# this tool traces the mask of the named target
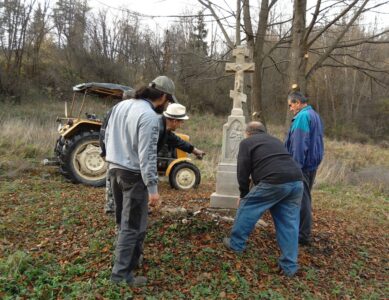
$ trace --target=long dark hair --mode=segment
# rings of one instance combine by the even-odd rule
[[[144,86],[136,90],[135,95],[135,99],[148,99],[152,101],[154,101],[157,99],[158,99],[164,95],[164,93],[152,87],[146,86]]]

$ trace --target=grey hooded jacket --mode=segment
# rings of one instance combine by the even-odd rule
[[[115,168],[119,168],[129,170],[133,172],[140,173],[144,182],[147,187],[150,194],[157,193],[158,176],[157,173],[157,147],[159,131],[159,119],[153,108],[152,104],[148,100],[138,99],[123,100],[115,106],[112,110],[105,133],[106,157],[106,161],[110,163],[110,169]]]

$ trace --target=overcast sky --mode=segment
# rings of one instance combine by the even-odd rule
[[[202,9],[202,5],[196,0],[88,0],[89,5],[94,9],[106,9],[112,12],[120,8],[125,8],[138,13],[150,16],[159,16],[155,18],[143,18],[142,21],[148,20],[148,24],[156,24],[165,27],[165,25],[176,20],[176,18],[162,17],[161,16],[180,15],[189,12],[195,13]],[[370,22],[377,18],[378,18],[379,23],[387,25],[389,24],[389,5],[381,7],[374,12],[369,14],[368,18]],[[236,11],[236,0],[212,0],[212,2],[228,11]],[[292,13],[293,0],[280,0],[277,4],[278,8],[282,10],[284,14]],[[261,0],[254,0],[249,2],[254,11],[258,11]],[[316,4],[316,0],[308,0],[308,8],[312,7]],[[371,0],[371,6],[373,6],[378,0]],[[256,17],[256,13],[252,13],[252,17]],[[221,13],[219,9],[217,13]]]
[[[148,16],[156,16],[155,18],[143,17],[139,19],[144,22],[145,21],[149,24],[158,24],[164,27],[169,23],[178,19],[171,17],[162,17],[165,16],[180,15],[185,14],[185,12],[197,13],[202,7],[197,0],[107,0],[89,0],[88,2],[90,7],[94,9],[99,8],[107,9],[114,13],[115,13],[115,9],[126,8],[132,11]],[[216,0],[215,3],[219,2],[224,3],[225,1]],[[231,2],[231,0],[226,0],[226,2]]]
[[[197,0],[107,0],[88,0],[90,6],[105,6],[104,4],[114,7],[125,7],[138,12],[145,14],[154,15],[158,14],[160,15],[179,14],[187,7],[191,9],[195,9],[201,7]]]
[[[102,9],[107,10],[113,15],[120,14],[122,9],[127,9],[142,15],[138,18],[143,26],[147,26],[152,30],[163,30],[173,23],[177,22],[179,18],[173,16],[188,15],[196,15],[199,11],[204,9],[202,5],[196,0],[88,0],[88,5],[94,10]],[[216,5],[220,5],[223,9],[217,8],[217,11],[220,17],[225,17],[230,14],[230,12],[236,10],[236,0],[212,0]],[[213,34],[216,34],[217,40],[221,43],[223,43],[224,39],[213,17],[210,16],[205,18],[208,31],[208,38],[210,39]],[[224,25],[228,23],[232,27],[226,26],[226,29],[232,37],[234,36],[235,30],[235,22],[233,18],[228,19],[230,20],[223,20]],[[252,5],[254,8],[258,5],[258,1],[254,0]],[[206,9],[205,14],[211,14]],[[281,0],[284,1],[291,1],[289,0]]]

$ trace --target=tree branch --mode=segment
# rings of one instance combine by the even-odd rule
[[[362,11],[369,1],[370,0],[364,0],[363,4],[362,5],[354,15],[347,25],[345,26],[343,30],[335,40],[330,47],[327,48],[327,49],[319,59],[311,68],[308,72],[305,77],[308,78],[312,75],[315,70],[329,57],[333,50],[334,50],[351,26],[360,15]]]
[[[288,76],[287,75],[286,73],[281,71],[278,67],[279,64],[285,63],[289,63],[291,61],[289,60],[284,60],[277,62],[272,58],[274,57],[269,56],[269,58],[273,63],[273,64],[265,66],[262,68],[265,69],[270,68],[274,66],[279,73],[284,76]]]
[[[320,11],[321,1],[322,0],[318,0],[316,4],[315,12],[314,13],[311,21],[306,31],[304,39],[305,43],[308,39],[309,35],[311,32],[315,24],[318,17]]]
[[[275,49],[280,48],[279,45],[287,43],[290,43],[291,41],[286,39],[287,35],[288,37],[290,33],[290,28],[289,31],[285,32],[284,36],[279,39],[273,46],[273,47],[270,48],[268,52],[264,54],[263,59],[267,58]],[[287,48],[291,48],[289,47],[284,47]]]
[[[334,24],[350,11],[356,4],[359,0],[355,0],[349,5],[338,15],[330,22],[325,26],[308,42],[307,46],[309,49],[311,45],[326,31]],[[361,10],[360,8],[358,15],[359,16],[361,12]],[[363,5],[363,7],[367,4],[366,1]]]
[[[221,30],[227,42],[228,47],[231,49],[235,48],[234,47],[234,43],[232,42],[219,18],[212,6],[210,1],[206,1],[206,2],[202,0],[198,0],[202,5],[211,11],[211,13],[215,19]]]
[[[389,30],[386,30],[379,33],[369,37],[362,39],[352,40],[347,42],[341,43],[335,46],[335,49],[343,48],[352,47],[367,43],[374,44],[384,44],[389,43],[389,40],[385,40],[377,41],[371,40],[373,39],[381,36],[387,33],[389,33]],[[332,46],[327,46],[329,47],[321,47],[312,48],[310,49],[314,50],[326,49]]]
[[[247,38],[247,44],[254,43],[254,34],[252,26],[250,11],[249,4],[249,0],[243,0],[243,16],[244,28],[243,28],[246,34]]]
[[[362,12],[363,13],[367,11],[370,11],[376,8],[380,7],[389,3],[389,1],[385,1],[383,2],[378,4],[374,6],[364,9]]]
[[[288,23],[292,21],[292,18],[288,19],[287,20],[274,23],[268,24],[267,27],[270,27],[278,25],[282,25],[286,23]]]
[[[320,67],[320,68],[325,67],[333,67],[346,68],[350,68],[355,69],[365,75],[372,79],[378,84],[382,87],[387,88],[388,88],[389,84],[389,83],[386,82],[369,73],[368,70],[366,70],[357,66],[353,65],[340,65],[326,64],[322,64]],[[384,72],[388,74],[389,74],[389,72]]]

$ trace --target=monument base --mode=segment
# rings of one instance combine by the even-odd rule
[[[216,179],[216,192],[213,193],[210,198],[210,208],[237,208],[237,201],[239,198],[239,186],[237,180],[236,170],[237,166],[236,163],[226,163],[220,162],[218,168]]]
[[[237,209],[237,205],[238,197],[234,197],[229,195],[222,195],[216,193],[216,192],[211,194],[210,205],[211,208],[222,208]]]

